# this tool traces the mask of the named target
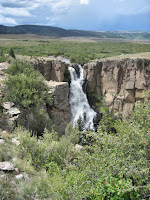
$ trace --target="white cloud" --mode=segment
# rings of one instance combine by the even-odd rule
[[[69,9],[70,9],[71,6],[75,5],[76,1],[74,0],[58,0],[60,1],[55,2],[57,1],[51,3],[52,8],[54,12],[62,13],[60,12],[65,11]]]
[[[89,0],[80,0],[80,4],[87,4],[85,5],[89,4]]]
[[[8,7],[4,9],[1,9],[1,6],[0,9],[0,14],[4,16],[8,16],[21,17],[31,17],[32,16],[30,12],[27,10],[23,8],[8,8]]]
[[[1,0],[0,3],[3,7],[15,8],[30,7],[32,4],[33,3],[29,0]]]
[[[150,14],[150,0],[137,0],[135,5],[135,2],[131,0],[86,0],[0,0],[0,24],[35,24],[54,25],[59,27],[63,27],[68,29],[72,28],[94,30],[103,30],[107,29],[108,24],[110,27],[117,26],[116,20],[123,16],[125,19],[123,23],[126,23],[127,18],[127,25],[130,24],[128,19],[133,17],[135,19],[137,15],[142,15],[143,19],[148,21]],[[120,18],[119,23],[123,24]]]
[[[16,21],[14,19],[6,17],[4,17],[0,15],[0,24],[4,24],[13,25],[17,25]]]

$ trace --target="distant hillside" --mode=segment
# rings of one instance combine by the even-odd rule
[[[73,37],[71,36],[78,37],[88,37],[107,38],[128,39],[131,40],[150,40],[150,32],[139,32],[121,31],[108,31],[100,32],[92,31],[74,30],[68,30],[61,28],[49,26],[31,25],[23,25],[15,26],[13,27],[0,25],[0,34],[32,34],[45,36],[62,37]]]

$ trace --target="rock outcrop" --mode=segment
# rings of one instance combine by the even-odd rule
[[[15,169],[12,163],[7,161],[3,161],[5,162],[0,162],[0,170],[5,171],[14,171]]]
[[[4,63],[0,63],[0,98],[4,97],[3,96],[3,92],[2,94],[3,86],[4,88],[3,82],[5,79],[6,78],[5,73],[7,69],[10,64],[6,62],[2,62]]]
[[[44,58],[34,58],[30,59],[30,62],[34,67],[37,70],[45,77],[46,81],[47,84],[50,90],[49,92],[52,96],[53,97],[53,101],[52,105],[47,105],[47,108],[46,108],[52,122],[55,126],[56,131],[60,134],[64,133],[66,127],[70,120],[70,115],[69,96],[69,86],[67,82],[63,82],[65,77],[65,72],[68,68],[69,64],[66,64],[66,63],[56,59]]]
[[[16,55],[17,59],[24,60],[28,62],[32,65],[34,66],[35,70],[38,70],[45,78],[48,81],[53,80],[51,81],[62,82],[64,81],[64,78],[65,70],[68,69],[69,64],[67,64],[64,62],[63,62],[60,60],[43,57],[36,57],[24,56]]]
[[[59,134],[63,134],[67,125],[70,120],[69,94],[69,86],[67,82],[61,82],[64,81],[65,70],[68,69],[68,64],[64,63],[59,60],[46,58],[32,58],[28,56],[17,56],[17,59],[24,60],[28,62],[34,66],[35,70],[40,71],[47,81],[46,82],[49,88],[49,93],[53,96],[53,100],[52,104],[48,105],[43,105],[31,111],[20,111],[16,108],[12,102],[7,102],[3,103],[3,107],[5,115],[7,119],[8,126],[7,127],[10,131],[15,129],[14,128],[19,125],[25,127],[33,131],[35,131],[39,134],[46,128],[50,129],[53,124],[56,130]],[[6,78],[5,72],[9,65],[8,63],[0,63],[0,95],[2,99],[3,95],[1,92],[3,85],[2,81]],[[39,110],[41,110],[41,114],[39,116]]]
[[[150,84],[150,52],[147,57],[138,57],[127,58],[131,56],[119,58],[114,58],[98,60],[92,62],[84,65],[84,75],[88,82],[88,89],[89,93],[93,92],[100,96],[100,95],[104,95],[105,105],[109,107],[109,112],[114,113],[117,118],[121,115],[127,119],[133,109],[135,101],[144,101],[143,91],[147,90],[147,89]]]
[[[70,120],[70,116],[69,97],[68,99],[69,93],[69,87],[68,83],[64,82],[60,82],[46,81],[46,85],[47,84],[49,88],[49,92],[48,92],[52,97],[52,102],[48,103],[45,105],[41,105],[40,107],[33,109],[30,111],[22,111],[18,118],[17,119],[17,125],[20,125],[35,132],[39,135],[44,131],[44,127],[51,131],[52,126],[54,126],[54,128],[59,134],[60,135],[64,134],[65,130],[66,127]]]
[[[48,81],[46,82],[50,90],[49,91],[49,92],[52,96],[53,97],[53,101],[52,105],[48,106],[50,105],[47,106],[47,110],[51,119],[52,119],[55,125],[55,129],[60,133],[63,134],[66,127],[70,120],[70,114],[69,97],[69,86],[67,82],[58,82]]]

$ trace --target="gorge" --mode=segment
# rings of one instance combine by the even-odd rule
[[[84,77],[87,81],[87,90],[88,96],[94,93],[98,97],[103,96],[105,104],[109,109],[109,112],[114,114],[117,118],[121,116],[128,118],[130,115],[134,107],[134,103],[137,101],[144,101],[143,92],[147,90],[150,84],[150,53],[143,53],[139,54],[123,55],[121,56],[108,58],[106,59],[96,60],[89,63],[83,65],[83,71]],[[63,82],[65,79],[65,73],[67,69],[68,71],[69,64],[56,60],[49,61],[43,60],[42,62],[40,61],[34,63],[35,68],[39,70],[45,77],[49,81]]]
[[[92,122],[95,115],[95,112],[89,107],[88,102],[89,101],[90,105],[93,105],[94,98],[100,99],[102,96],[104,100],[103,102],[104,106],[108,107],[109,113],[113,113],[116,118],[124,117],[124,118],[128,119],[131,113],[134,108],[134,103],[137,101],[144,101],[144,97],[143,92],[147,90],[150,84],[150,53],[143,53],[139,54],[127,55],[117,57],[98,60],[95,60],[89,63],[83,65],[83,70],[80,66],[80,76],[78,78],[74,68],[71,68],[72,64],[66,63],[60,60],[52,58],[41,58],[37,57],[33,58],[30,57],[18,56],[17,59],[26,60],[37,70],[45,77],[47,85],[49,89],[49,93],[53,96],[53,101],[50,105],[46,105],[44,108],[45,113],[47,113],[44,118],[51,118],[51,124],[55,124],[56,129],[59,133],[63,133],[67,125],[70,121],[72,116],[73,123],[74,125],[80,116],[84,122],[86,128],[94,130]],[[69,102],[69,85],[66,81],[70,82],[69,69],[70,69],[73,82],[70,85],[70,87],[73,92],[70,92],[70,96],[76,97],[77,105],[75,110],[73,99]],[[84,78],[87,82],[87,90],[88,100],[85,99],[85,95],[83,91],[81,91],[81,87]],[[74,89],[74,84],[80,86],[80,92],[83,93],[79,95],[75,94],[78,89]],[[26,118],[30,121],[36,121],[36,120],[31,113]],[[18,119],[18,124],[23,121],[21,117],[20,120]],[[28,124],[26,120],[24,125]],[[31,127],[33,123],[29,122]],[[81,105],[78,103],[85,102]],[[87,109],[89,114],[86,113]],[[72,107],[70,110],[70,104]]]

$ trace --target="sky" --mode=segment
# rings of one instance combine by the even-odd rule
[[[127,30],[150,31],[150,0],[0,0],[0,24],[2,25],[17,26],[15,25],[30,24],[41,25],[61,27],[67,29],[93,30],[94,31],[104,31]]]

